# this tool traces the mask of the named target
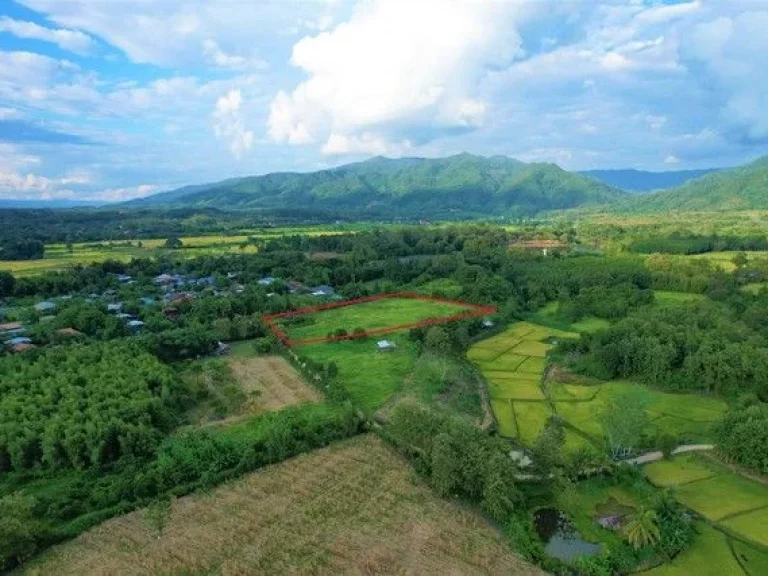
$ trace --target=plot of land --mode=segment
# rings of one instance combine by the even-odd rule
[[[690,454],[677,457],[671,461],[654,463],[645,467],[646,474],[654,484],[665,487],[675,486],[675,495],[680,502],[713,522],[718,522],[724,527],[743,538],[756,543],[768,546],[768,540],[766,528],[768,524],[768,487],[760,483],[743,477],[714,462]]]
[[[349,335],[356,329],[362,329],[366,331],[377,331],[447,318],[466,313],[478,313],[478,307],[429,299],[430,298],[382,297],[371,301],[361,302],[338,303],[337,307],[317,310],[297,311],[289,315],[280,315],[273,320],[276,326],[292,341],[299,343],[304,340],[323,339],[335,331],[344,329]]]
[[[317,402],[322,401],[322,397],[316,390],[305,383],[301,376],[284,358],[277,356],[265,356],[267,357],[233,358],[229,360],[229,364],[235,377],[249,398],[245,411],[253,413],[276,410],[289,406],[309,402]]]
[[[698,534],[692,546],[679,555],[670,563],[651,570],[645,574],[652,576],[721,576],[730,575],[737,576],[745,574],[731,551],[727,537],[713,528],[700,521],[696,526]]]
[[[560,302],[550,302],[528,318],[532,321],[544,325],[563,329],[571,332],[588,333],[593,333],[606,328],[610,327],[610,321],[593,316],[589,316],[575,322],[568,319],[560,310]]]
[[[65,544],[51,550],[25,569],[28,574],[169,574],[174,573],[239,574],[338,574],[342,573],[363,574],[538,574],[542,573],[510,552],[504,538],[490,527],[480,516],[457,504],[438,499],[425,487],[414,484],[410,467],[376,438],[368,435],[347,441],[256,472],[205,494],[192,495],[175,501],[165,530],[158,536],[141,511],[111,520]]]
[[[500,434],[506,437],[517,437],[524,443],[532,443],[552,413],[540,385],[546,365],[545,355],[553,347],[544,341],[553,338],[577,337],[575,334],[526,322],[519,322],[511,326],[504,332],[477,343],[468,351],[468,358],[480,368],[488,384],[488,390]],[[578,440],[572,438],[570,446],[578,444]]]

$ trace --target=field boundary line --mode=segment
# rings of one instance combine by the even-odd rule
[[[487,306],[409,292],[388,293],[300,308],[290,311],[274,314],[264,315],[262,319],[272,332],[287,346],[293,346],[307,344],[350,340],[366,336],[390,333],[412,328],[442,324],[465,319],[480,317],[495,313],[499,310],[493,306]],[[385,299],[410,299],[451,304],[468,309],[467,311],[452,315],[426,319],[416,322],[389,326],[367,330],[361,335],[349,334],[338,336],[331,336],[317,337],[293,340],[278,326],[277,321],[282,318],[292,318],[321,311],[351,306],[376,301]]]

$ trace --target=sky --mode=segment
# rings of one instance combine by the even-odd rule
[[[377,155],[438,157],[463,152],[556,163],[567,169],[626,168],[673,170],[737,165],[768,153],[768,2],[761,0],[622,1],[568,0],[305,0],[297,3],[289,0],[1,0],[0,5],[0,198],[121,201],[184,185],[267,172],[317,170]]]

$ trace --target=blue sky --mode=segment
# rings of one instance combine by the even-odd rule
[[[6,0],[0,4],[0,194],[1,198],[123,200],[187,184],[282,170],[314,170],[377,155],[441,156],[466,151],[483,155],[502,154],[528,161],[553,161],[568,169],[633,168],[663,170],[735,165],[768,153],[768,15],[768,4],[760,0],[657,2],[636,0],[598,3],[592,0],[466,1],[434,0],[177,1],[173,0]]]

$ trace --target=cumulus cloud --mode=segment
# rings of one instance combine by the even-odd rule
[[[217,100],[213,115],[213,122],[214,132],[217,138],[229,141],[231,153],[238,159],[253,146],[254,133],[246,128],[241,109],[242,101],[242,95],[240,89],[233,89]]]
[[[487,2],[453,2],[430,0],[409,3],[379,0],[359,4],[349,20],[315,36],[307,36],[294,45],[290,62],[308,77],[290,92],[280,91],[271,104],[268,135],[275,141],[296,144],[322,142],[325,153],[386,151],[391,148],[407,147],[408,133],[415,128],[421,133],[456,128],[472,129],[484,124],[488,104],[475,95],[480,80],[489,68],[504,65],[521,52],[521,41],[514,26],[525,10],[518,4]]]
[[[3,16],[0,20],[0,32],[6,32],[25,39],[35,39],[55,44],[63,49],[80,54],[88,54],[94,49],[94,42],[90,36],[78,30],[55,28],[47,28],[32,22],[18,20]]]

